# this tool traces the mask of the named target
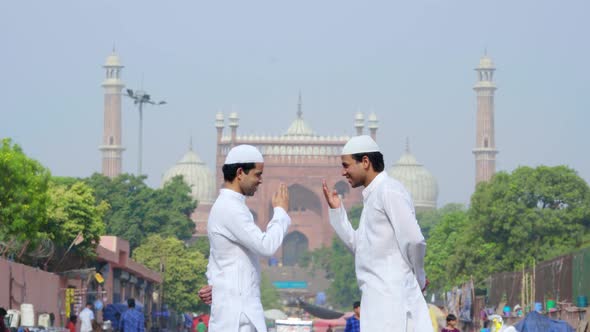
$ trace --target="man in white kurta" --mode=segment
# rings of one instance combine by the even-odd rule
[[[213,206],[209,216],[207,230],[210,243],[210,256],[206,276],[212,293],[211,314],[209,325],[209,332],[267,332],[260,296],[260,271],[259,260],[260,256],[272,256],[280,246],[291,221],[287,214],[288,206],[288,192],[284,183],[272,199],[274,210],[273,216],[264,233],[255,223],[252,214],[245,203],[246,197],[253,195],[262,180],[263,159],[261,154],[253,146],[241,145],[232,149],[228,154],[224,167],[225,184]],[[205,286],[198,294],[207,304],[207,290]],[[230,182],[226,176],[228,170],[237,174]],[[255,167],[251,169],[244,168],[244,165],[255,163]]]
[[[358,229],[354,230],[349,221],[343,204],[335,191],[330,191],[324,181],[324,192],[330,208],[329,212],[330,222],[338,235],[355,256],[355,268],[359,287],[362,293],[360,331],[404,332],[409,331],[424,332],[433,331],[428,309],[422,291],[426,286],[424,260],[426,244],[416,219],[411,197],[401,183],[387,175],[383,170],[383,158],[376,143],[368,136],[358,136],[352,138],[343,149],[342,156],[343,174],[354,188],[363,185],[363,208]],[[408,319],[412,320],[413,330],[408,327]]]

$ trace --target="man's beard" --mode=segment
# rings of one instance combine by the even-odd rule
[[[254,195],[257,190],[257,186],[252,186],[254,187],[248,188],[245,190],[244,191],[244,195],[247,196],[254,196]]]

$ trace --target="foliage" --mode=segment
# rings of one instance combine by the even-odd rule
[[[453,265],[456,258],[455,253],[467,226],[467,211],[458,210],[441,214],[441,219],[433,229],[427,243],[427,251],[425,259],[425,265],[426,273],[429,279],[431,289],[438,289],[449,288],[456,281],[452,272],[454,269]]]
[[[281,309],[280,297],[279,293],[275,286],[272,283],[266,274],[262,273],[261,276],[260,288],[261,298],[261,302],[264,310],[275,309]]]
[[[189,250],[192,250],[200,252],[206,259],[208,259],[210,254],[210,245],[208,237],[204,236],[200,236],[193,239],[191,239],[189,246]]]
[[[541,166],[536,168],[519,167],[511,174],[500,172],[488,183],[481,183],[472,197],[469,215],[474,228],[472,234],[484,244],[489,245],[490,249],[488,256],[493,258],[498,270],[511,271],[533,260],[539,261],[549,259],[577,248],[582,244],[584,233],[588,231],[590,224],[590,190],[586,182],[577,175],[575,171],[565,166],[550,167]],[[467,257],[475,260],[481,257]]]
[[[466,214],[452,212],[444,216],[441,222],[432,229],[427,248],[426,266],[428,275],[435,287],[449,288],[462,282],[473,276],[476,281],[481,281],[493,274],[502,271],[514,271],[535,261],[547,260],[582,247],[587,240],[590,228],[590,189],[587,183],[577,175],[575,171],[565,166],[548,167],[540,166],[536,168],[520,167],[511,173],[499,172],[488,182],[479,183],[471,199],[471,205]]]
[[[462,204],[456,203],[450,203],[440,208],[432,210],[417,212],[416,216],[425,239],[429,238],[432,228],[439,223],[446,214],[456,211],[463,211],[467,208]]]
[[[180,239],[185,240],[190,238],[194,229],[194,223],[190,218],[190,214],[195,210],[196,204],[189,195],[190,189],[178,176],[161,189],[153,189],[144,184],[145,177],[137,177],[133,175],[124,174],[112,179],[99,174],[94,174],[85,181],[94,189],[97,202],[107,201],[111,208],[105,213],[106,233],[121,237],[128,240],[132,249],[138,246],[148,236],[152,234],[159,234],[165,237],[175,236]]]
[[[47,191],[50,175],[49,171],[38,162],[26,156],[20,147],[6,138],[1,141],[0,150],[0,242],[8,242],[13,241],[33,243],[39,239],[39,232],[47,225],[47,210],[48,198]]]
[[[203,311],[203,304],[199,305],[198,294],[198,290],[207,283],[205,276],[207,261],[200,252],[186,248],[183,242],[173,237],[164,238],[159,235],[151,235],[145,239],[144,243],[133,251],[133,259],[151,269],[157,271],[162,271],[164,281],[163,285],[164,291],[164,302],[179,312]]]
[[[331,284],[327,291],[327,293],[330,303],[336,307],[343,308],[349,308],[354,301],[360,300],[360,289],[359,291],[355,270],[354,257],[340,239],[334,238],[332,248],[332,260],[329,266],[329,271],[334,276]]]
[[[104,234],[105,230],[103,216],[109,206],[104,202],[96,204],[92,190],[89,186],[82,182],[75,182],[70,186],[58,184],[51,182],[49,186],[49,204],[47,212],[48,218],[48,225],[43,231],[46,237],[52,240],[55,246],[67,249],[77,237],[80,233],[79,243],[74,247],[78,256],[85,257],[94,257],[96,247],[100,241],[100,236]]]
[[[360,299],[360,291],[358,287],[355,270],[354,257],[341,240],[336,236],[334,236],[331,247],[327,248],[325,247],[317,249],[303,256],[299,264],[306,267],[308,266],[315,270],[320,269],[326,271],[326,277],[332,280],[331,284],[327,292],[329,302],[336,307],[349,309],[352,302]],[[354,229],[358,228],[362,207],[354,207],[349,211],[348,215]]]

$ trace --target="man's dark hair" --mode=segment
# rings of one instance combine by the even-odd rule
[[[362,153],[352,154],[352,158],[356,161],[361,163],[363,156],[367,156],[372,165],[375,172],[382,172],[384,169],[384,161],[383,156],[381,152],[369,152],[365,153]]]
[[[135,300],[133,298],[129,298],[127,301],[128,307],[130,308],[134,308],[135,306]]]
[[[75,314],[71,314],[69,319],[72,323],[76,323],[77,321],[77,316]]]
[[[361,302],[359,301],[355,301],[353,304],[353,309],[355,309],[359,307],[360,307]]]
[[[250,170],[255,168],[256,167],[255,163],[236,163],[234,164],[227,164],[223,165],[222,170],[224,177],[224,181],[229,182],[231,182],[236,178],[237,174],[237,170],[241,167],[245,174],[248,174]]]
[[[457,317],[453,314],[449,314],[446,318],[447,323],[451,321],[456,321],[457,319]]]
[[[86,306],[94,306],[94,303],[90,301],[89,300],[86,304]]]

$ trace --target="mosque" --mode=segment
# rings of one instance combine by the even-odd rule
[[[297,261],[300,253],[324,246],[330,246],[334,233],[327,220],[328,207],[324,201],[320,183],[324,177],[341,194],[347,207],[358,205],[362,202],[361,189],[352,189],[341,176],[340,151],[349,138],[348,136],[323,136],[316,133],[303,117],[301,98],[295,118],[281,136],[238,135],[239,119],[238,114],[234,113],[229,114],[228,120],[229,133],[224,134],[225,124],[223,113],[216,114],[217,142],[216,170],[221,170],[226,155],[233,146],[241,144],[255,145],[263,154],[265,158],[264,184],[256,195],[248,198],[247,203],[256,221],[263,230],[272,216],[271,197],[280,182],[286,183],[290,193],[290,215],[293,221],[282,248],[277,255],[282,261],[283,265],[294,265]],[[202,162],[191,148],[163,177],[164,184],[175,176],[181,175],[193,189],[193,197],[199,202],[199,206],[193,215],[196,225],[196,235],[205,235],[208,211],[222,182],[222,175],[220,171],[214,177],[212,171]],[[438,189],[435,179],[416,159],[408,150],[388,172],[407,185],[415,199],[417,211],[436,208]],[[375,140],[379,121],[374,113],[368,116],[368,130]],[[365,123],[363,113],[357,113],[353,120],[357,134],[363,134]]]
[[[322,196],[320,181],[325,178],[341,194],[346,208],[362,203],[361,189],[352,189],[341,176],[340,151],[350,136],[327,136],[316,133],[304,119],[300,95],[295,118],[282,135],[238,135],[239,115],[234,112],[227,116],[220,112],[215,115],[216,139],[216,156],[214,168],[205,164],[190,144],[187,151],[174,166],[165,172],[162,181],[162,186],[176,176],[181,176],[191,188],[191,195],[199,204],[191,217],[195,222],[195,236],[206,236],[207,217],[223,180],[221,168],[228,152],[234,145],[247,144],[256,146],[262,153],[265,159],[264,183],[255,196],[248,198],[247,203],[257,223],[263,230],[272,216],[271,197],[280,182],[287,184],[290,195],[289,214],[292,219],[292,224],[276,256],[286,266],[294,265],[305,251],[331,245],[334,233],[328,221],[328,208]],[[488,56],[484,54],[476,70],[478,80],[474,87],[477,98],[476,146],[473,152],[476,164],[476,182],[487,181],[495,171],[495,156],[498,152],[495,147],[494,128],[494,92],[496,88],[493,80],[494,64]],[[122,66],[117,55],[113,52],[105,62],[106,78],[102,85],[105,91],[103,144],[99,148],[102,152],[102,174],[113,177],[121,173],[122,154],[124,150],[121,140],[121,92],[124,86],[120,76]],[[405,153],[392,165],[386,169],[388,174],[403,183],[411,194],[417,212],[436,209],[438,194],[437,181],[424,165],[420,164],[410,150],[407,142]],[[350,117],[357,136],[365,133],[365,115],[359,112]],[[376,114],[372,113],[366,118],[368,132],[378,143],[377,134],[379,123]]]

